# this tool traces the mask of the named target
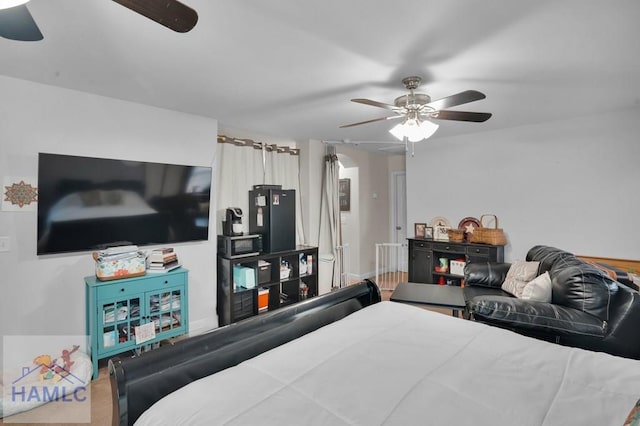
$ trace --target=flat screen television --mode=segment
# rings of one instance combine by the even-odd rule
[[[206,167],[121,160],[43,153],[39,153],[38,164],[38,208],[37,255],[97,250],[116,245],[131,244],[142,246],[155,244],[160,245],[208,239],[211,178],[212,168]]]

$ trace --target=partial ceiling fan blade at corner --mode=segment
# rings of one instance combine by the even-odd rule
[[[346,128],[360,125],[365,124],[381,121],[388,120],[403,118],[404,118],[404,116],[399,115],[395,116],[383,117],[369,120],[348,124],[339,126],[339,128]]]
[[[191,30],[196,24],[198,20],[198,15],[195,10],[176,0],[112,0],[115,2],[160,24],[176,32],[185,33]]]
[[[479,100],[485,99],[486,97],[483,93],[473,90],[468,90],[453,95],[430,102],[426,106],[430,107],[436,110],[439,110]]]
[[[355,98],[357,99],[351,99],[352,102],[360,103],[363,104],[382,108],[394,111],[399,111],[403,108],[398,107],[394,105],[384,103],[372,100],[360,98]]]
[[[43,40],[43,36],[37,25],[31,15],[26,5],[20,5],[8,9],[0,10],[0,37],[20,41],[38,41]]]
[[[432,116],[433,119],[452,120],[458,121],[477,122],[483,122],[488,120],[492,115],[491,113],[473,112],[460,111],[446,110],[441,110]]]

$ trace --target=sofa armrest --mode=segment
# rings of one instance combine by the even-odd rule
[[[543,302],[519,299],[511,297],[491,296],[477,296],[467,302],[467,307],[473,319],[502,327],[533,332],[539,332],[559,336],[588,336],[601,338],[605,335],[607,326],[605,322],[594,316],[579,310]]]
[[[638,329],[640,322],[640,293],[623,285],[619,285],[618,290],[611,304],[609,318],[607,325],[608,332],[602,343],[608,352],[620,356],[637,359],[640,359],[640,340],[638,337]]]
[[[476,286],[496,288],[500,288],[506,277],[508,271],[511,265],[510,263],[478,262],[480,263],[466,263],[464,270],[464,276],[465,286]]]

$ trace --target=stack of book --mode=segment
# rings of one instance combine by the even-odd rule
[[[153,249],[147,258],[147,273],[160,273],[172,270],[181,266],[178,260],[177,254],[175,253],[173,248],[169,247],[164,247],[166,248]]]

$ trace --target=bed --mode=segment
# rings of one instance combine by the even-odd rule
[[[114,423],[146,425],[209,424],[242,425],[250,424],[273,425],[299,424],[342,425],[476,424],[481,425],[622,425],[640,397],[640,361],[562,346],[522,336],[509,331],[395,302],[381,302],[377,287],[371,282],[364,282],[269,314],[238,323],[132,359],[112,359],[109,365],[114,399]]]

